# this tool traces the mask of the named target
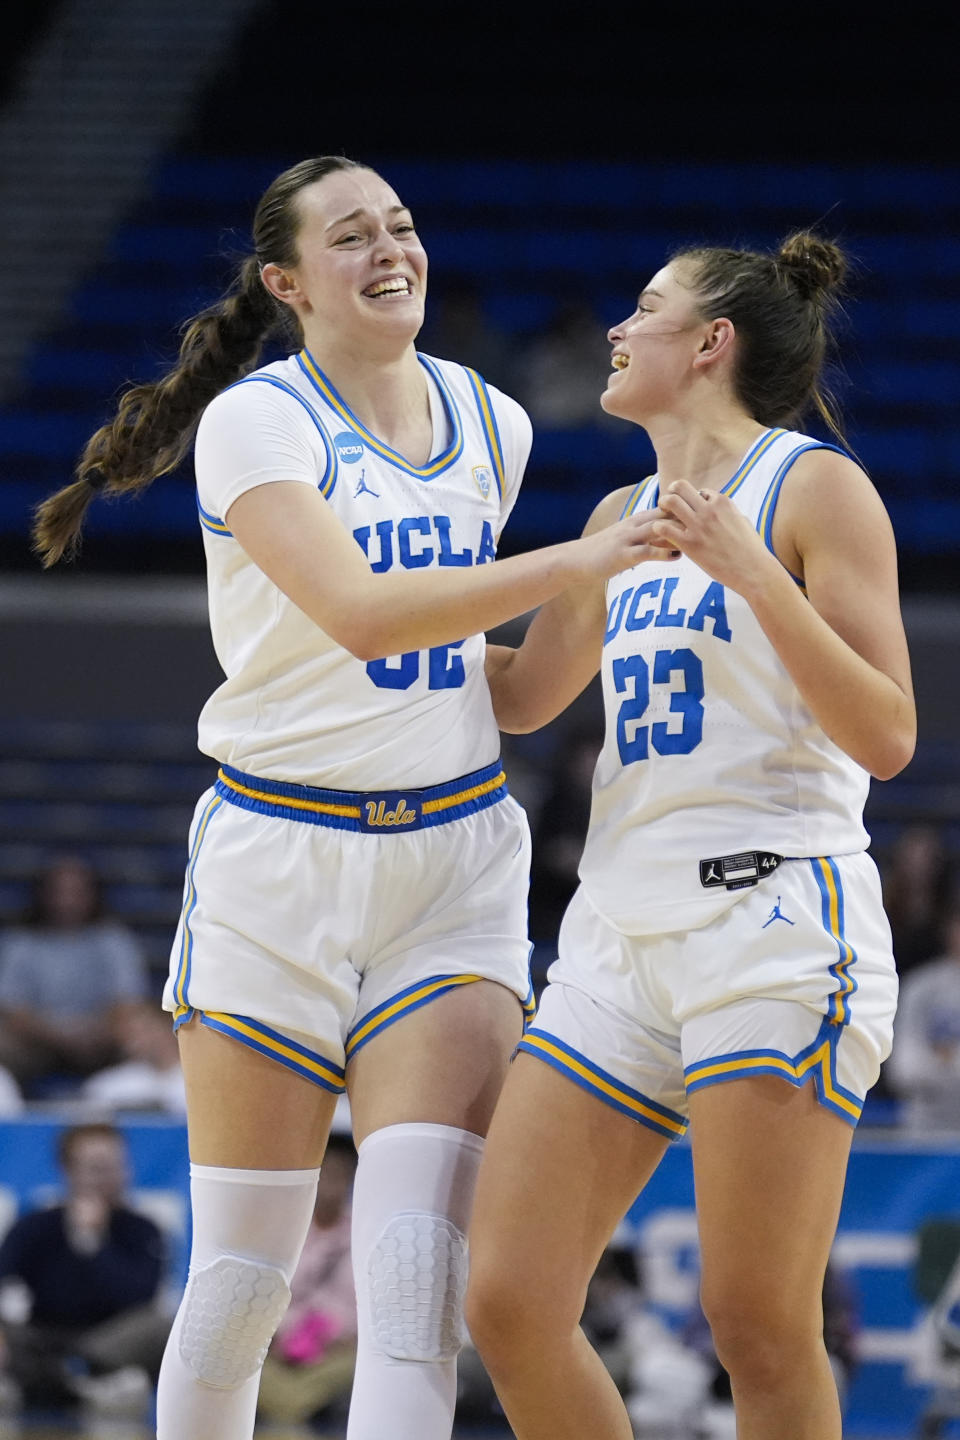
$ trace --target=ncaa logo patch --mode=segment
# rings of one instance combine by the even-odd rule
[[[473,477],[482,496],[485,500],[489,497],[493,484],[493,479],[490,466],[486,465],[479,465],[473,467],[472,471]]]
[[[361,459],[364,452],[364,445],[359,435],[354,432],[347,430],[335,435],[333,442],[339,459],[345,464],[352,464],[357,462]]]

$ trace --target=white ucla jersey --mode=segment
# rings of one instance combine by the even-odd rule
[[[226,679],[206,703],[199,721],[200,749],[250,775],[334,789],[366,790],[426,787],[476,770],[498,757],[499,737],[484,673],[485,637],[469,635],[454,643],[364,663],[335,642],[282,593],[235,541],[224,518],[240,493],[265,483],[290,480],[317,486],[367,556],[373,571],[479,565],[494,561],[497,539],[515,501],[531,443],[531,424],[521,407],[460,364],[418,356],[428,379],[434,428],[432,459],[414,467],[365,429],[306,350],[250,374],[214,399],[201,418],[196,446],[198,501],[207,561],[210,621],[214,646]]]
[[[860,853],[869,841],[861,819],[869,781],[867,773],[827,737],[810,712],[745,599],[682,556],[677,561],[644,562],[610,580],[602,665],[606,734],[594,777],[591,821],[579,875],[594,908],[624,934],[650,934],[694,928],[708,923],[746,892],[742,887],[776,867],[775,857],[806,857]],[[774,512],[784,477],[800,454],[823,443],[795,432],[773,428],[757,439],[723,490],[755,526],[771,550]],[[654,475],[635,488],[623,513],[657,506],[658,482]]]

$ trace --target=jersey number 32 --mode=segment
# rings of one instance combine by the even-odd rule
[[[366,671],[373,683],[380,688],[406,690],[416,682],[420,673],[421,652],[416,651],[385,659],[380,659],[366,663]],[[425,652],[428,664],[428,689],[435,690],[460,687],[464,684],[465,672],[463,658],[456,651],[465,641],[434,647]]]

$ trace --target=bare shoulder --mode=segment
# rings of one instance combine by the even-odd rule
[[[829,515],[834,523],[848,516],[868,514],[885,515],[885,509],[874,484],[862,467],[849,456],[824,448],[810,450],[800,456],[787,475],[780,504],[813,515]]]
[[[624,486],[605,496],[594,509],[584,527],[583,534],[589,535],[605,529],[619,520],[628,501],[636,486]]]
[[[789,568],[791,555],[805,556],[814,545],[817,549],[841,549],[850,554],[858,550],[869,556],[878,544],[892,543],[892,527],[884,505],[872,481],[860,465],[848,456],[826,449],[815,449],[802,454],[787,474],[777,506],[774,527],[774,546]]]

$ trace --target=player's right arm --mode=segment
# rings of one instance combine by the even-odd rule
[[[363,661],[444,644],[496,626],[547,601],[569,587],[602,580],[636,563],[642,556],[651,522],[628,519],[598,534],[480,566],[374,573],[358,545],[317,489],[291,482],[261,485],[242,494],[230,508],[225,520],[238,542],[271,581],[333,639]]]
[[[365,555],[318,488],[325,460],[322,442],[295,400],[262,383],[249,383],[225,392],[210,405],[201,420],[196,449],[198,488],[203,509],[224,520],[228,530],[265,575],[332,639],[363,661],[458,641],[533,609],[571,586],[604,579],[634,564],[645,546],[652,520],[632,518],[577,540],[478,566],[374,573]]]
[[[486,673],[499,729],[512,733],[525,733],[540,728],[561,713],[582,692],[600,669],[607,608],[603,579],[572,586],[546,604],[535,615],[520,646],[514,649],[497,645],[487,646]],[[595,509],[584,528],[583,538],[605,533],[616,527],[633,487],[626,487],[607,496]],[[651,547],[638,548],[632,565],[651,556]],[[649,525],[659,517],[659,511],[645,511]],[[662,561],[668,552],[658,547],[655,555]]]

